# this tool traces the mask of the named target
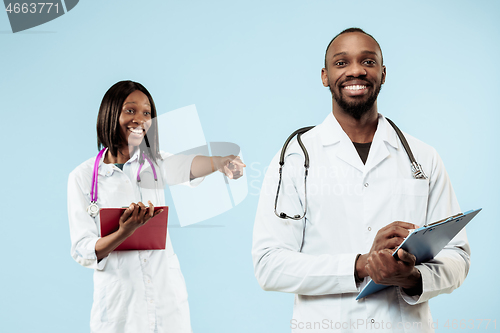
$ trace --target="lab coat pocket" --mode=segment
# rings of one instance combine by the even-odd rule
[[[392,184],[392,217],[393,221],[400,221],[412,223],[420,226],[424,225],[426,218],[427,206],[429,191],[429,183],[428,179],[396,179]]]
[[[105,285],[94,290],[94,303],[92,309],[92,315],[91,315],[93,324],[109,322],[115,322],[123,320],[126,318],[126,314],[124,305],[125,301],[124,299],[125,295],[124,290],[119,280],[115,280]]]
[[[175,297],[177,301],[184,301],[188,298],[186,286],[184,278],[180,268],[180,265],[176,253],[168,258],[168,265],[169,269],[168,273],[170,276],[171,285],[173,288],[173,292]]]

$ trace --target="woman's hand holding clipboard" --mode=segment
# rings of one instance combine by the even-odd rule
[[[107,237],[115,234],[119,234],[120,238],[125,237],[112,251],[135,250],[164,250],[166,245],[166,238],[168,218],[168,206],[152,207],[151,203],[149,207],[143,207],[139,204],[132,204],[126,208],[102,208],[99,213],[100,217],[101,237]],[[152,217],[151,210],[153,211]]]
[[[133,234],[138,228],[144,225],[152,218],[164,211],[160,208],[155,211],[155,208],[151,202],[152,201],[148,201],[149,206],[145,206],[142,202],[138,202],[137,204],[133,203],[127,208],[123,212],[119,220],[119,230],[122,231],[127,238]]]

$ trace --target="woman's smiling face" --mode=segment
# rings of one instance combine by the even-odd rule
[[[124,147],[131,146],[135,147],[139,146],[151,125],[151,107],[149,99],[144,93],[139,90],[134,90],[125,100],[123,104],[119,119],[120,132],[122,137],[125,141],[122,145]]]

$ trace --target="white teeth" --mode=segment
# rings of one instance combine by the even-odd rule
[[[366,86],[364,85],[352,85],[348,86],[345,86],[344,89],[353,90],[361,90],[366,88]]]
[[[136,134],[143,134],[143,130],[141,129],[137,129],[129,128],[131,131],[132,132]]]

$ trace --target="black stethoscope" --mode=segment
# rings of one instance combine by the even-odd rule
[[[281,151],[279,165],[280,163],[279,174],[279,181],[275,200],[274,211],[276,216],[283,219],[301,220],[305,217],[307,210],[307,185],[306,187],[309,165],[309,156],[300,136],[316,126],[309,126],[297,130],[290,135],[285,142]],[[297,135],[297,141],[304,154],[304,193],[305,197],[303,215],[298,215],[290,216],[283,212],[279,214],[277,212],[277,208],[278,198],[282,180],[282,171],[284,164],[286,150],[290,142]],[[386,118],[387,120],[394,129],[400,140],[410,160],[412,173],[415,179],[427,179],[427,178],[420,164],[416,161],[408,143],[404,135],[396,125],[390,119]],[[305,222],[304,224],[303,233],[301,246],[299,252],[301,251],[303,246],[305,233]]]

